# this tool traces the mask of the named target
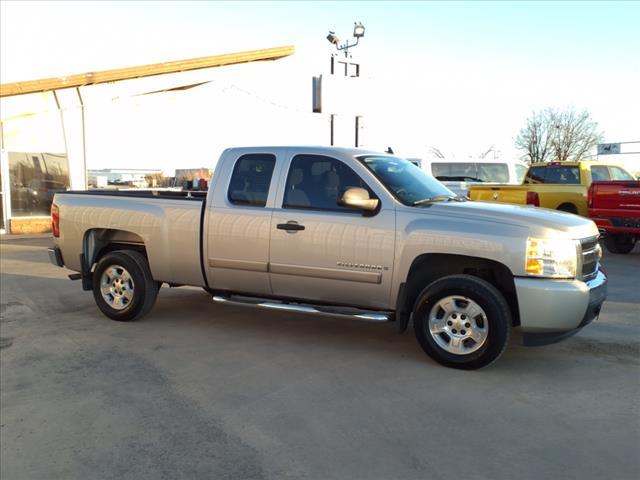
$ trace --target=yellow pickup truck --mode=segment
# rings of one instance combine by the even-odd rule
[[[634,180],[633,176],[621,167],[592,161],[579,161],[575,162],[556,162],[532,163],[525,176],[524,183],[520,185],[486,186],[476,185],[469,187],[469,196],[470,200],[518,204],[525,204],[568,212],[588,217],[587,198],[587,191],[592,182],[597,181],[622,180]]]

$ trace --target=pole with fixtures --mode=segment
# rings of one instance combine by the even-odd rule
[[[365,31],[364,25],[360,22],[354,22],[353,35],[355,42],[351,43],[348,40],[342,43],[334,31],[330,31],[326,38],[335,47],[338,52],[344,52],[344,59],[340,59],[336,53],[331,55],[330,71],[331,75],[336,75],[336,66],[343,69],[343,73],[344,77],[360,77],[360,64],[351,60],[350,50],[358,45],[360,38],[364,37]],[[322,113],[321,98],[321,90],[322,76],[314,77],[314,83],[313,90],[314,94],[313,105],[313,112]],[[361,138],[360,131],[363,127],[363,115],[356,115],[355,120],[355,133],[354,140],[356,148],[360,146]],[[334,146],[335,132],[335,120],[336,114],[330,114],[330,144]]]

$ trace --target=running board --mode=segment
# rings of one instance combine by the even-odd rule
[[[312,306],[308,305],[284,303],[268,300],[250,297],[245,297],[214,295],[212,298],[215,303],[239,306],[245,306],[264,309],[277,310],[334,317],[335,318],[347,318],[373,322],[385,322],[394,320],[392,313],[381,313],[347,307],[321,306]]]

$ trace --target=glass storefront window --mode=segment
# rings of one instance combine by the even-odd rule
[[[67,158],[65,154],[8,152],[8,160],[10,183],[11,217],[38,216],[48,216],[53,198],[56,192],[68,190],[70,185],[69,178],[69,167]]]
[[[1,162],[0,165],[0,230],[4,231],[5,229],[5,224],[4,203],[4,195],[2,179],[2,172],[3,166]]]

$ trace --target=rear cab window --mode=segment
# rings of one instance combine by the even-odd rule
[[[563,184],[580,185],[580,171],[578,166],[570,165],[549,165],[547,166],[539,166],[531,167],[525,178],[525,183],[534,184],[544,183],[547,184]]]
[[[238,158],[235,164],[230,181],[227,195],[230,202],[235,205],[240,205],[258,207],[264,207],[266,203],[272,176],[276,160],[275,154],[268,154],[257,153],[253,154],[246,154]]]
[[[525,177],[525,183],[532,184],[536,184],[545,183],[545,177],[546,167],[539,166],[537,167],[531,167],[528,171]]]

